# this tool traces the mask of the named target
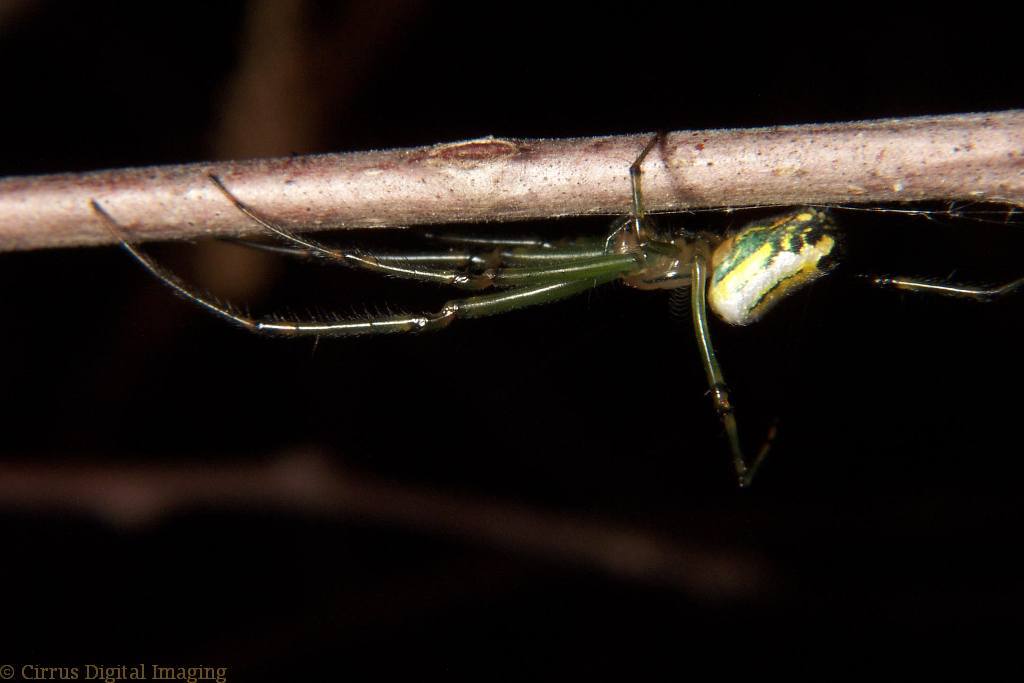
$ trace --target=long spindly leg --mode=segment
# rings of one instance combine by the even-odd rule
[[[376,258],[373,254],[355,249],[336,249],[290,231],[261,216],[236,197],[215,174],[208,177],[214,184],[238,210],[256,223],[260,225],[285,242],[304,251],[308,256],[357,268],[375,271],[405,278],[475,289],[489,286],[489,281],[482,280],[459,269],[437,268],[426,267],[408,263],[389,263]]]
[[[706,296],[706,285],[708,269],[707,248],[696,248],[691,271],[691,306],[693,322],[699,348],[716,411],[725,429],[740,487],[748,487],[768,453],[776,431],[774,427],[770,429],[768,437],[751,464],[748,466],[741,447],[737,423],[725,378],[718,363],[712,343],[707,319]]]
[[[501,265],[513,267],[517,266],[553,264],[570,261],[583,257],[596,257],[609,253],[605,246],[606,236],[581,238],[565,242],[556,242],[545,248],[519,247],[503,249],[498,253]]]
[[[492,287],[507,287],[547,283],[589,277],[592,273],[598,275],[617,268],[623,273],[636,269],[642,264],[642,254],[618,254],[604,253],[603,247],[594,250],[584,249],[577,251],[564,250],[559,252],[560,259],[525,259],[511,267],[489,269],[485,275]],[[412,252],[400,254],[383,254],[375,252],[373,258],[379,262],[400,264],[419,263],[444,263],[446,254]],[[304,256],[309,255],[301,249],[251,242],[242,242],[243,245],[294,256]],[[448,264],[467,266],[470,255],[452,253]]]
[[[451,269],[456,268],[463,269],[476,268],[481,270],[491,265],[491,260],[485,255],[464,251],[417,252],[401,253],[382,252],[374,251],[372,256],[378,261],[386,264],[427,266],[433,268]],[[243,238],[221,238],[224,241],[249,248],[306,260],[318,258],[306,248],[250,240]]]
[[[417,237],[437,242],[488,249],[498,257],[498,265],[508,266],[525,265],[535,265],[562,262],[588,256],[599,256],[608,252],[605,247],[606,237],[583,237],[571,240],[548,241],[536,238],[522,238],[498,236],[479,236],[428,231],[415,233]]]
[[[964,298],[987,302],[1005,295],[1010,294],[1024,286],[1024,278],[1017,279],[999,286],[989,287],[983,287],[968,285],[963,285],[938,281],[918,280],[908,278],[885,276],[865,276],[870,282],[876,286],[920,293],[935,294],[959,298]]]
[[[457,234],[440,231],[423,231],[416,234],[420,238],[441,243],[494,249],[495,248],[524,248],[543,250],[554,248],[556,244],[539,238],[521,237],[486,236]]]
[[[382,256],[356,249],[337,249],[329,247],[309,238],[295,234],[262,217],[234,196],[215,175],[210,175],[211,180],[240,211],[254,221],[309,256],[400,277],[449,285],[465,289],[476,290],[494,286],[503,287],[548,282],[578,277],[587,277],[590,270],[604,271],[611,256],[596,251],[590,243],[563,247],[555,260],[534,260],[528,262],[540,264],[521,268],[516,264],[509,268],[493,267],[478,273],[471,273],[460,267],[437,268],[436,264],[445,254],[395,254]],[[528,261],[523,248],[518,253],[520,261]],[[625,270],[633,268],[631,263]]]
[[[232,315],[236,322],[255,332],[276,336],[315,336],[338,337],[393,333],[430,331],[442,329],[457,319],[471,319],[495,315],[531,306],[545,304],[571,297],[618,278],[620,273],[614,272],[595,278],[558,282],[549,284],[510,288],[502,291],[447,301],[438,312],[415,315],[402,314],[330,321],[263,321]]]
[[[466,250],[391,252],[372,251],[372,256],[376,261],[391,265],[413,265],[449,269],[472,269],[482,271],[488,268],[555,265],[579,260],[583,258],[596,258],[607,254],[604,237],[581,238],[565,243],[554,243],[546,247],[521,247],[498,249],[483,253]],[[312,259],[317,258],[306,248],[261,242],[240,238],[223,238],[228,242],[255,249],[302,259]]]
[[[322,321],[293,321],[274,319],[258,319],[242,313],[229,306],[197,293],[143,252],[128,242],[120,226],[94,199],[91,206],[131,255],[153,275],[182,297],[204,308],[222,319],[253,332],[275,336],[324,336],[333,337],[425,331],[443,328],[456,319],[478,318],[551,302],[570,297],[619,278],[625,270],[639,267],[635,260],[630,265],[621,260],[606,259],[603,269],[588,268],[585,277],[513,287],[498,292],[448,301],[438,312],[417,315],[397,314]]]
[[[632,194],[632,220],[635,238],[639,241],[643,241],[643,229],[646,218],[641,187],[642,165],[646,157],[654,146],[662,137],[662,133],[655,133],[638,156],[631,165],[629,170]]]

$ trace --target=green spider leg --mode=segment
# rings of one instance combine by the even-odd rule
[[[587,277],[592,273],[604,273],[608,256],[596,248],[596,241],[568,244],[559,249],[549,250],[547,244],[530,240],[514,241],[491,241],[490,244],[527,244],[497,254],[493,265],[478,273],[467,272],[466,267],[473,264],[490,265],[487,259],[465,252],[379,254],[357,249],[333,248],[307,237],[296,234],[262,216],[233,195],[218,177],[210,174],[211,181],[239,211],[292,247],[269,247],[275,250],[413,280],[437,283],[472,290],[559,281]],[[481,244],[474,240],[462,240],[466,244]]]
[[[459,269],[444,269],[417,266],[410,263],[389,263],[378,259],[372,254],[356,249],[338,249],[330,247],[307,237],[300,236],[263,217],[236,197],[215,174],[210,174],[209,179],[239,211],[280,239],[296,248],[306,256],[356,268],[374,271],[404,278],[472,289],[477,289],[489,286],[490,282]]]
[[[694,331],[715,409],[724,428],[740,488],[748,487],[769,452],[777,430],[774,425],[770,428],[767,436],[752,463],[748,465],[742,449],[737,421],[727,385],[713,346],[708,321],[706,294],[711,251],[708,241],[703,237],[686,233],[692,253],[689,282],[678,280],[680,286],[689,285],[691,289],[690,301]],[[636,239],[643,240],[655,231],[649,230],[649,220],[643,206],[641,183],[642,179],[642,162],[662,136],[659,132],[653,136],[630,167],[630,175],[633,203],[632,212],[628,221],[619,224],[619,231],[631,223]],[[656,253],[659,249],[671,247],[652,241],[642,242],[644,253]]]
[[[428,231],[415,233],[417,237],[436,242],[494,250],[498,256],[500,265],[511,266],[565,262],[585,257],[597,257],[609,253],[607,246],[607,236],[583,237],[567,240],[550,241],[537,238],[483,237],[472,235]]]
[[[631,215],[635,236],[638,240],[642,240],[646,219],[646,214],[642,197],[641,180],[643,162],[656,143],[662,139],[662,133],[656,133],[648,142],[638,156],[631,165],[629,169],[632,195],[632,211]]]
[[[120,242],[122,247],[154,276],[182,297],[198,305],[224,320],[252,332],[274,336],[313,336],[336,337],[424,331],[441,329],[457,319],[470,319],[503,313],[525,307],[547,303],[570,297],[619,278],[625,273],[638,269],[642,261],[638,256],[629,254],[612,254],[601,257],[600,263],[593,259],[582,259],[579,263],[565,265],[555,269],[525,268],[499,292],[456,299],[447,302],[437,312],[414,315],[396,314],[332,320],[290,320],[254,318],[208,296],[200,295],[129,242],[121,226],[97,201],[92,200],[92,207]]]
[[[478,269],[532,265],[558,264],[586,258],[600,257],[607,254],[604,237],[590,237],[567,241],[561,241],[552,243],[535,240],[461,239],[459,245],[475,245],[491,249],[488,253],[464,248],[459,250],[391,252],[372,251],[372,258],[383,264],[405,266],[412,264],[433,268],[454,269]],[[307,248],[281,245],[241,238],[222,238],[226,241],[246,247],[307,260],[315,260],[321,258]],[[416,233],[416,237],[435,239],[435,233]],[[359,253],[367,254],[365,250]]]
[[[887,276],[865,276],[875,286],[919,293],[933,294],[958,298],[970,299],[982,302],[987,302],[1012,293],[1024,286],[1024,278],[1020,278],[1001,285],[990,287],[983,287],[917,279]]]
[[[493,264],[487,255],[471,251],[459,251],[449,250],[437,252],[406,252],[396,253],[373,251],[373,257],[383,264],[405,265],[412,264],[434,268],[453,269],[483,269]],[[308,248],[287,246],[243,238],[228,237],[221,240],[244,247],[305,260],[322,260]]]
[[[741,487],[748,487],[769,451],[777,429],[772,427],[752,463],[748,466],[741,447],[737,422],[726,382],[713,347],[708,322],[706,299],[706,290],[709,266],[709,251],[705,243],[699,242],[696,247],[691,269],[691,312],[701,358],[706,374],[711,396],[717,413],[724,427],[732,456],[733,464]]]

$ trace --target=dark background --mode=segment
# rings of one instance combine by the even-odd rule
[[[226,326],[169,293],[116,248],[0,254],[3,473],[36,477],[37,501],[1,500],[0,664],[76,665],[149,663],[228,666],[230,680],[297,680],[362,671],[540,671],[557,664],[588,672],[615,660],[668,666],[682,674],[705,662],[724,672],[776,662],[800,670],[824,654],[826,672],[856,664],[873,669],[891,653],[912,666],[945,662],[981,644],[974,666],[993,666],[1021,623],[1020,540],[1020,297],[986,305],[874,291],[852,276],[869,271],[997,283],[1020,275],[1021,221],[984,220],[970,207],[961,218],[837,211],[848,231],[846,267],[748,329],[712,328],[750,450],[776,416],[781,429],[774,452],[752,491],[737,491],[687,321],[672,320],[665,295],[609,286],[568,302],[454,326],[436,335],[313,342],[260,339]],[[672,10],[630,3],[571,11],[510,2],[487,10],[426,3],[62,3],[25,0],[0,11],[0,64],[4,64],[0,172],[16,175],[229,158],[410,146],[482,136],[569,136],[834,121],[1022,107],[1019,42],[998,15],[893,18],[858,6],[842,14]],[[449,292],[288,261],[222,244],[153,246],[152,252],[194,282],[259,312],[437,307]],[[215,491],[202,501],[141,513],[122,489],[126,473]],[[343,478],[354,503],[268,504],[259,497],[313,471]],[[553,236],[604,230],[605,219],[502,226],[502,230]],[[747,214],[673,216],[693,228],[735,228]],[[263,470],[281,474],[239,494],[240,482]],[[406,237],[334,236],[400,247]]]

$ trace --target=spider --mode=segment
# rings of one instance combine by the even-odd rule
[[[178,294],[228,322],[255,333],[286,337],[339,337],[441,330],[457,319],[478,318],[565,299],[613,281],[641,290],[688,288],[693,327],[714,408],[722,424],[739,487],[748,487],[768,453],[776,431],[773,425],[753,460],[744,456],[730,393],[715,353],[708,322],[708,308],[729,325],[747,325],[756,321],[786,296],[829,273],[837,263],[840,238],[836,223],[826,208],[804,207],[748,224],[726,236],[704,231],[660,227],[645,211],[641,183],[643,162],[661,137],[659,133],[648,142],[629,168],[632,198],[631,214],[615,219],[606,236],[553,241],[425,234],[427,238],[448,244],[439,250],[384,254],[355,248],[329,246],[286,230],[239,200],[215,174],[209,179],[238,210],[270,233],[284,245],[244,244],[416,281],[428,282],[479,292],[448,301],[436,313],[391,314],[324,320],[293,320],[252,317],[195,291],[130,243],[120,225],[95,199],[90,204],[125,249],[153,275]],[[1024,278],[991,289],[904,278],[870,276],[872,285],[986,301],[1019,288]]]

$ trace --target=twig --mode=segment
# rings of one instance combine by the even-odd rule
[[[716,599],[748,598],[759,592],[770,573],[763,560],[750,552],[702,547],[641,529],[617,525],[596,519],[542,511],[518,505],[453,496],[387,482],[338,469],[323,456],[313,453],[290,454],[265,464],[239,464],[197,468],[187,465],[124,467],[99,463],[67,466],[0,463],[0,508],[29,509],[60,513],[68,510],[94,514],[118,525],[132,527],[153,522],[166,514],[189,509],[281,510],[356,519],[414,529],[603,572],[625,579],[668,585],[700,597]]]
[[[96,198],[137,241],[250,234],[257,230],[211,183],[208,175],[216,173],[239,198],[273,219],[296,229],[375,227],[511,220],[589,214],[622,214],[629,210],[628,168],[650,134],[557,140],[484,139],[412,149],[130,169],[0,180],[0,251],[108,243],[113,239],[89,206]],[[645,200],[654,211],[745,205],[911,201],[935,199],[993,201],[1024,205],[1024,111],[738,130],[689,131],[668,134],[644,166]]]

